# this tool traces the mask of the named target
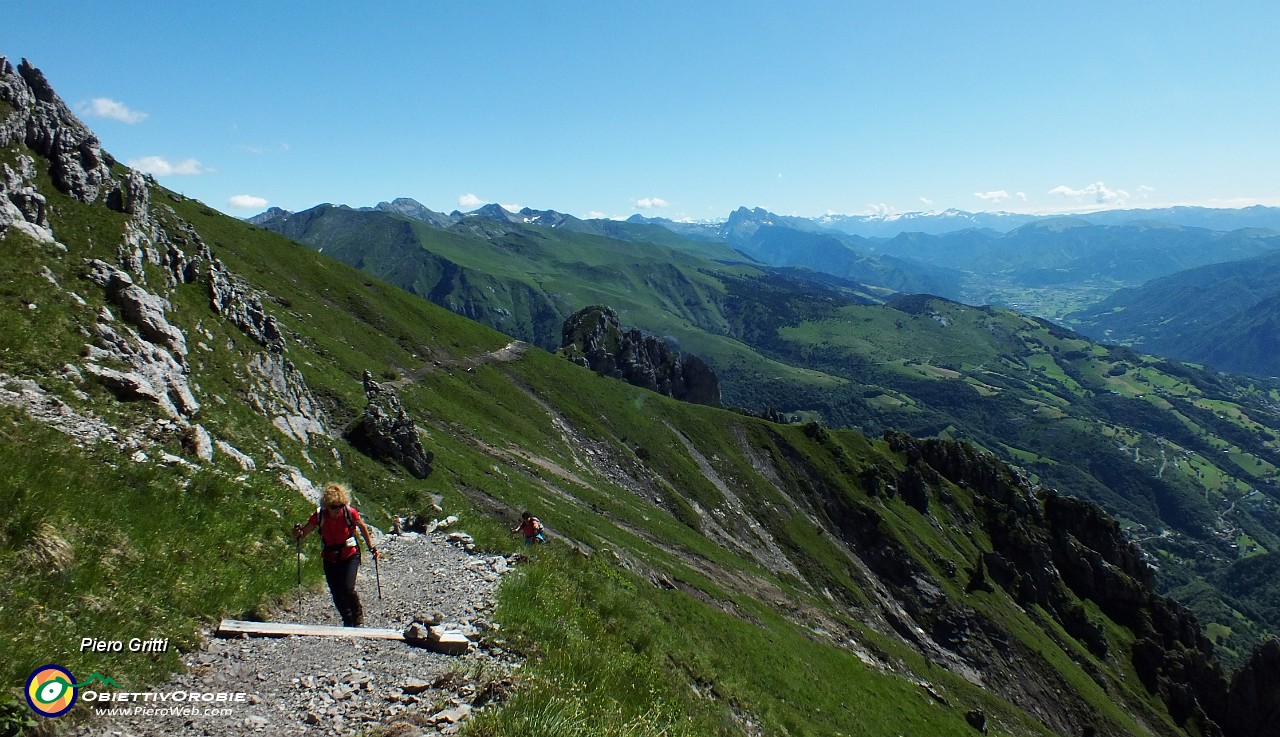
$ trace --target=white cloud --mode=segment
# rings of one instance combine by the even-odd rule
[[[927,197],[922,197],[918,198],[923,204],[927,206],[931,206],[935,204],[933,200]]]
[[[78,112],[83,115],[114,120],[128,124],[135,124],[143,121],[148,117],[147,113],[130,109],[123,103],[107,98],[95,98],[87,103],[81,102],[77,107]]]
[[[1100,180],[1081,189],[1075,189],[1062,185],[1049,190],[1048,194],[1056,194],[1080,201],[1087,198],[1099,204],[1122,204],[1131,196],[1127,191],[1120,189],[1110,189]]]
[[[176,162],[170,162],[161,156],[148,156],[131,160],[126,163],[129,167],[154,176],[183,175],[200,175],[214,171],[203,166],[198,160],[191,158]]]
[[[1019,198],[1024,203],[1028,201],[1026,193],[1020,191],[1015,193],[1015,196]]]
[[[602,212],[593,210],[589,212],[585,215],[585,219],[604,219],[608,217],[607,214]]]
[[[974,192],[974,196],[986,202],[994,204],[999,203],[1010,198],[1011,195],[1006,190],[996,190],[998,191],[978,192]]]
[[[228,206],[236,209],[255,210],[262,210],[268,205],[269,201],[264,198],[245,194],[232,196],[228,201]]]
[[[671,204],[667,200],[656,197],[647,197],[635,201],[635,206],[640,209],[650,209],[667,207]]]
[[[483,200],[472,193],[466,193],[458,197],[458,205],[461,207],[473,208],[478,207],[484,204]]]

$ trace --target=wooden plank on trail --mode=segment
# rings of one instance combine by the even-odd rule
[[[328,625],[314,625],[276,622],[259,622],[223,619],[217,630],[217,634],[221,636],[237,635],[278,637],[294,635],[299,636],[321,636],[378,639],[404,641],[404,634],[401,630],[357,627],[344,627]]]

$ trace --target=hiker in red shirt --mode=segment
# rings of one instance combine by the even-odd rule
[[[380,556],[371,540],[368,528],[351,502],[350,491],[345,485],[330,482],[323,488],[321,509],[312,514],[305,524],[294,526],[294,536],[300,540],[319,526],[323,546],[322,557],[325,575],[334,603],[346,628],[363,626],[363,609],[355,587],[360,560],[360,551],[355,532],[359,530],[375,560]]]
[[[523,511],[521,517],[521,522],[511,530],[511,533],[521,532],[524,536],[526,545],[539,544],[545,544],[546,540],[542,532],[543,526],[539,519],[533,516],[527,511]]]

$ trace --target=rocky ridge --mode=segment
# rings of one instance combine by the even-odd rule
[[[1249,664],[1229,683],[1195,617],[1183,605],[1154,593],[1155,574],[1136,545],[1126,539],[1116,521],[1091,502],[1035,488],[1011,468],[966,444],[936,439],[915,439],[898,432],[885,435],[892,449],[906,455],[909,467],[895,483],[884,487],[885,493],[912,495],[918,510],[927,515],[932,505],[947,505],[947,494],[938,492],[940,479],[974,490],[982,507],[979,520],[995,547],[976,561],[970,575],[970,590],[998,585],[1024,606],[1042,606],[1070,634],[1103,658],[1110,657],[1100,623],[1093,622],[1077,601],[1091,601],[1112,620],[1131,628],[1136,638],[1131,662],[1147,690],[1163,699],[1176,723],[1204,735],[1261,735],[1258,724],[1275,724],[1276,692],[1265,694],[1258,690],[1259,674],[1280,668],[1280,651],[1271,640],[1257,647]],[[932,635],[979,666],[1003,642],[1008,638],[977,622],[962,622],[967,619],[947,602],[930,598],[925,572],[902,566],[890,548],[884,558],[871,557],[873,568],[899,590],[917,622],[933,622]],[[1016,660],[1034,661],[1029,652]],[[1035,674],[1026,674],[1027,682],[1035,682]],[[983,672],[1000,672],[983,666]]]
[[[85,203],[92,203],[107,189],[115,189],[119,186],[112,179],[107,157],[102,154],[98,138],[72,114],[40,71],[24,59],[16,69],[6,58],[0,58],[0,98],[14,110],[0,124],[0,147],[6,147],[19,141],[49,161],[52,178],[58,188]],[[39,193],[20,192],[6,192],[8,199],[22,209],[25,221],[38,225],[41,218]]]
[[[618,313],[613,308],[603,305],[594,305],[582,309],[565,320],[562,332],[561,352],[570,360],[605,376],[609,376],[680,400],[713,406],[720,406],[719,382],[715,373],[702,359],[694,355],[681,353],[654,336],[645,335],[637,328],[623,330]]]
[[[272,421],[283,435],[307,447],[315,437],[334,437],[301,372],[284,355],[287,349],[282,329],[274,316],[264,311],[262,297],[217,261],[194,228],[177,217],[171,207],[151,202],[149,178],[131,169],[114,175],[111,158],[100,149],[99,139],[70,112],[40,71],[24,60],[16,68],[0,57],[0,100],[7,106],[0,118],[0,148],[22,144],[46,159],[55,187],[87,205],[100,200],[108,208],[125,215],[123,236],[115,250],[115,264],[94,258],[85,260],[81,278],[101,289],[110,308],[103,306],[83,332],[92,340],[85,346],[82,365],[67,364],[62,375],[81,385],[88,374],[122,400],[154,403],[181,436],[196,461],[211,462],[216,448],[247,470],[258,463],[199,423],[200,390],[192,381],[188,358],[192,345],[187,332],[168,318],[174,308],[168,295],[176,286],[207,280],[211,309],[265,349],[245,362],[249,404]],[[57,257],[64,258],[68,248],[57,242],[48,218],[47,198],[35,188],[35,159],[21,154],[15,167],[4,163],[0,175],[0,234],[12,228],[50,246]],[[53,425],[82,441],[90,438],[110,439],[133,452],[148,445],[147,432],[110,426],[87,409],[76,410],[37,385],[10,388],[0,400],[16,406],[43,407],[46,416],[63,418]],[[195,348],[212,353],[213,335],[197,323]],[[86,300],[46,272],[46,278],[79,305]],[[148,282],[157,272],[162,276],[158,284]]]

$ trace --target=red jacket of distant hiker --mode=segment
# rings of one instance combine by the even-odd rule
[[[322,552],[322,560],[330,562],[340,562],[358,554],[359,550],[356,538],[360,516],[355,507],[347,506],[343,514],[332,515],[319,511],[312,514],[307,524],[312,525],[319,522],[319,529],[323,545]]]
[[[536,536],[542,531],[542,523],[535,517],[530,517],[522,520],[517,529],[527,538],[531,538]]]

